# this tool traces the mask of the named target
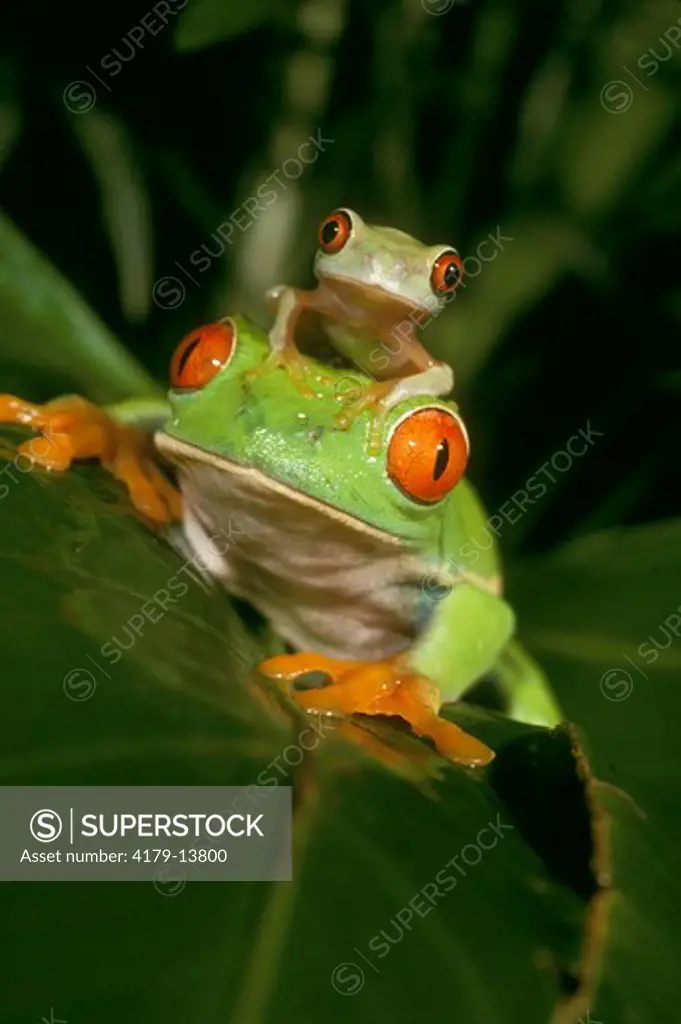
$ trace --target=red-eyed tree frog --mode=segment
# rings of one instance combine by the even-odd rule
[[[339,353],[356,364],[375,382],[340,420],[341,426],[368,406],[374,406],[378,417],[409,397],[421,395],[442,396],[448,394],[454,383],[450,366],[432,358],[419,340],[419,329],[442,311],[463,278],[463,262],[457,250],[447,244],[424,245],[413,237],[394,228],[369,225],[353,210],[339,207],[320,224],[314,270],[319,283],[314,290],[307,291],[283,285],[271,289],[266,297],[276,316],[269,335],[272,352],[260,373],[273,366],[282,366],[300,383],[304,378],[306,364],[297,347],[297,337],[324,337]]]
[[[0,396],[0,421],[27,424],[44,435],[22,443],[22,449],[44,467],[64,471],[74,459],[97,458],[126,485],[135,506],[158,525],[181,519],[185,538],[216,580],[261,611],[294,652],[262,662],[260,672],[279,681],[301,708],[322,713],[400,716],[451,760],[470,766],[486,765],[495,755],[487,746],[440,716],[441,704],[458,700],[481,675],[505,663],[514,629],[514,613],[502,597],[496,547],[476,548],[469,541],[484,530],[484,511],[464,475],[469,453],[469,436],[455,404],[412,393],[386,411],[379,453],[369,455],[365,446],[372,416],[367,408],[342,430],[337,426],[336,378],[347,371],[321,366],[315,393],[305,397],[284,369],[253,375],[270,357],[268,336],[240,315],[191,331],[174,354],[168,405],[122,405],[105,411],[74,395],[38,407],[9,395]],[[176,467],[179,492],[158,468],[140,423],[164,423],[152,436],[157,452]],[[307,689],[298,678],[312,671],[324,672],[328,685]],[[226,547],[211,539],[219,535],[237,538]]]

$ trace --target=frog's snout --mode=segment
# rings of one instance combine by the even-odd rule
[[[385,287],[391,284],[395,286],[408,277],[408,269],[406,261],[400,258],[395,258],[383,253],[375,253],[369,258],[370,280],[372,285]]]

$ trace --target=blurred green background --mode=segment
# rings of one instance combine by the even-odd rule
[[[310,287],[318,222],[339,204],[432,242],[452,242],[466,258],[465,288],[424,334],[425,345],[455,367],[456,392],[473,441],[470,476],[495,511],[582,428],[599,437],[500,538],[522,633],[585,739],[596,776],[589,809],[605,815],[616,856],[592,866],[562,740],[484,720],[479,726],[510,749],[491,785],[449,775],[426,793],[373,768],[337,781],[335,753],[323,771],[324,821],[294,896],[248,887],[189,886],[178,900],[163,900],[148,886],[3,886],[8,932],[8,1022],[55,1016],[71,1024],[150,1021],[251,1024],[346,1020],[409,1022],[426,1014],[444,1020],[627,1024],[678,1019],[674,926],[681,908],[675,871],[681,840],[675,818],[681,787],[675,736],[679,653],[672,647],[630,699],[605,698],[598,679],[649,636],[681,600],[677,498],[681,223],[681,5],[675,0],[523,0],[512,5],[498,0],[192,0],[148,5],[121,0],[115,4],[11,5],[0,20],[0,191],[7,222],[0,225],[0,389],[40,400],[74,389],[104,401],[148,384],[132,362],[107,371],[93,343],[113,334],[162,387],[177,339],[193,327],[238,308],[268,326],[263,292],[278,282]],[[184,623],[196,660],[183,662],[178,623],[139,652],[121,690],[76,709],[49,689],[79,659],[83,632],[101,640],[138,605],[103,601],[73,582],[65,555],[54,578],[33,559],[33,550],[77,552],[88,537],[88,573],[125,573],[130,593],[149,592],[173,558],[109,517],[97,532],[74,512],[89,475],[41,489],[34,474],[1,505],[5,598],[3,649],[10,696],[3,741],[3,782],[249,782],[281,742],[218,698],[224,658]],[[443,863],[442,839],[455,851],[501,806],[524,821],[523,838],[503,866],[490,863],[420,938],[415,932],[356,997],[348,1000],[328,983],[334,965],[351,958]],[[94,313],[51,315],[53,289],[71,311],[75,298],[27,254],[16,228],[60,271]],[[60,600],[81,632],[59,634],[49,652],[34,644],[36,607],[44,630]],[[220,738],[256,734],[247,770]],[[227,603],[216,612],[199,596],[191,615],[222,630]],[[597,882],[616,892],[607,912],[589,903]],[[192,703],[187,681],[211,698]],[[11,560],[26,548],[23,576]]]

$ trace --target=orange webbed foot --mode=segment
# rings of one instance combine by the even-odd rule
[[[316,671],[329,677],[331,683],[320,688],[291,690],[290,697],[305,711],[341,715],[359,714],[397,716],[408,722],[417,734],[431,739],[440,753],[451,761],[468,766],[484,766],[496,756],[485,744],[439,716],[441,701],[438,689],[428,680],[411,672],[399,657],[374,662],[346,661],[309,653],[301,653],[268,658],[258,668],[268,678],[294,684],[298,677]]]
[[[103,410],[79,396],[67,396],[42,405],[35,405],[10,395],[0,395],[0,421],[30,426],[42,435],[23,442],[17,450],[43,468],[55,471],[66,471],[75,460],[92,458],[99,459],[103,466],[125,485],[136,508],[158,526],[182,517],[181,495],[161,472],[150,455],[148,437],[138,428],[119,424]]]

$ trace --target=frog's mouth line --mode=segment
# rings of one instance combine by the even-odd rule
[[[368,308],[377,307],[383,309],[392,308],[396,317],[409,319],[409,314],[416,311],[432,317],[436,316],[439,311],[435,298],[433,308],[416,300],[407,298],[397,292],[392,292],[382,284],[362,282],[338,272],[334,273],[325,272],[324,277],[326,281],[333,281],[337,291],[342,289],[348,297],[361,297],[363,305]],[[319,287],[324,288],[325,282],[321,281]]]
[[[266,488],[282,497],[311,509],[365,536],[394,548],[403,548],[408,545],[408,541],[382,530],[319,499],[306,494],[287,484],[283,483],[256,467],[242,465],[228,458],[200,448],[162,431],[158,431],[154,436],[156,447],[170,462],[179,466],[195,463],[201,463],[251,482],[262,490]]]

